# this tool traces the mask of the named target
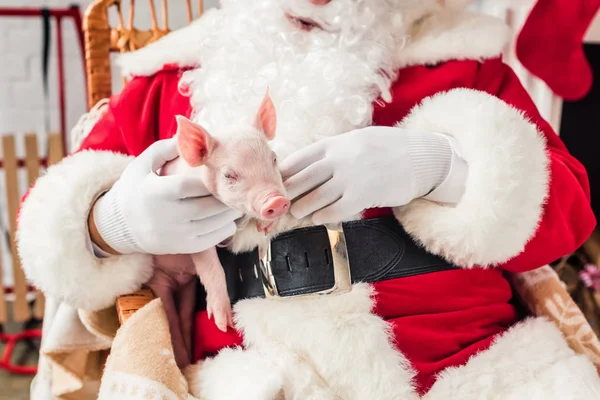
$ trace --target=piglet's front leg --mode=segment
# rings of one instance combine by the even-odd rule
[[[197,273],[207,292],[207,310],[209,318],[214,317],[215,324],[223,332],[227,331],[227,326],[233,327],[233,322],[231,305],[227,290],[226,280],[223,268],[219,260],[216,248],[215,246],[203,252],[194,254],[191,256]]]

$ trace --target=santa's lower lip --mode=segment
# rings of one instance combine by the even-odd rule
[[[306,18],[296,16],[286,13],[286,16],[290,22],[292,22],[295,26],[304,31],[310,31],[314,29],[323,29],[320,24],[313,20]]]

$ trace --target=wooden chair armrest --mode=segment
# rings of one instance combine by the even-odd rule
[[[558,327],[569,345],[576,353],[588,356],[600,373],[600,341],[585,317],[582,311],[573,300],[555,271],[549,265],[536,270],[515,274],[508,274],[517,296],[533,316],[546,318]]]
[[[137,311],[153,300],[155,297],[153,292],[147,288],[143,288],[131,294],[120,296],[116,301],[116,308],[120,324],[122,325]]]

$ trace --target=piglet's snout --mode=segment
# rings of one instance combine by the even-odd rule
[[[261,209],[261,217],[268,219],[272,219],[277,218],[287,213],[289,209],[290,205],[290,201],[283,196],[279,195],[270,198],[265,202]]]

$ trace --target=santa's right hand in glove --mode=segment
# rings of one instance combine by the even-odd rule
[[[239,211],[232,210],[209,194],[198,174],[161,176],[156,173],[165,163],[179,156],[176,139],[169,139],[156,142],[130,163],[119,179],[108,192],[98,199],[93,209],[93,222],[101,239],[110,249],[101,248],[110,253],[128,254],[133,253],[144,253],[156,255],[198,253],[216,245],[234,234],[236,230],[234,221],[241,216]]]
[[[176,139],[157,141],[131,162],[111,189],[96,201],[90,220],[90,228],[94,252],[99,257],[109,257],[113,254],[146,253],[156,255],[198,253],[218,244],[236,232],[234,220],[242,216],[239,211],[232,210],[210,195],[197,174],[164,176],[159,176],[156,172],[168,162],[179,156]],[[174,354],[178,365],[182,368],[189,364],[191,357],[191,341],[195,296],[195,274],[193,265],[180,265],[176,257],[174,262],[154,266],[154,275],[146,285],[161,299],[169,324]]]

